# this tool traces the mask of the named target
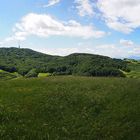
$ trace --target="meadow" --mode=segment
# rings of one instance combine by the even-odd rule
[[[131,63],[128,63],[128,66],[131,71],[128,73],[126,73],[126,76],[132,78],[140,78],[140,61],[136,61],[132,60],[134,61],[131,60]]]
[[[63,76],[52,76],[45,78],[35,78],[27,79],[21,78],[13,80],[3,81],[0,82],[0,139],[3,140],[139,140],[140,138],[140,79],[124,78],[107,78]]]

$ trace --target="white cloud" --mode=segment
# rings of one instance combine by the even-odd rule
[[[47,5],[43,5],[44,8],[52,6],[60,2],[60,0],[49,0],[48,4]]]
[[[138,13],[140,13],[140,0],[98,0],[97,3],[97,5],[102,14],[103,17],[107,25],[111,28],[116,29],[114,30],[120,31],[124,33],[128,33],[132,32],[135,28],[139,28],[140,26],[140,17]]]
[[[134,44],[135,43],[130,40],[121,39],[120,42],[120,43],[122,46],[131,47],[134,45]]]
[[[134,48],[134,49],[129,51],[128,53],[132,55],[129,56],[133,56],[140,57],[140,46],[136,48]]]
[[[76,5],[77,4],[76,8],[78,9],[78,12],[80,16],[93,16],[94,14],[93,5],[92,7],[92,2],[89,0],[75,0]]]
[[[68,47],[70,48],[67,47],[65,48],[47,48],[41,49],[37,48],[34,50],[41,52],[52,55],[56,55],[65,56],[73,53],[80,52],[82,51],[80,49],[75,47],[76,48],[70,47],[72,48]]]
[[[4,45],[3,44],[2,40],[0,43],[0,46]]]
[[[105,45],[100,45],[93,47],[89,47],[89,51],[88,52],[90,53],[103,55],[108,56],[114,58],[128,58],[132,56],[139,56],[140,54],[140,48],[137,46],[136,46],[129,48],[129,47],[127,48],[123,47],[113,44],[103,44]]]
[[[18,41],[23,41],[27,39],[25,38],[29,35],[25,32],[15,32],[15,34],[13,36],[9,37],[8,37],[4,40],[5,42]]]
[[[32,48],[35,49],[37,51],[38,51],[49,54],[54,55],[59,55],[64,56],[74,53],[86,53],[102,55],[107,56],[114,58],[128,58],[132,56],[139,56],[140,54],[140,50],[139,46],[135,45],[135,47],[125,48],[127,47],[122,47],[118,45],[112,44],[106,44],[94,46],[91,43],[87,42],[78,42],[80,43],[76,43],[78,44],[74,46],[76,47],[66,47],[68,46],[61,48],[62,47],[58,48],[44,47],[44,49],[37,47],[39,48]]]
[[[60,21],[53,18],[49,15],[45,14],[39,14],[31,13],[23,17],[19,23],[17,23],[14,29],[14,35],[6,40],[25,40],[26,38],[27,37],[33,35],[40,37],[45,37],[57,35],[60,36],[78,37],[85,38],[98,38],[103,37],[106,33],[103,31],[98,30],[93,27],[89,25],[82,25],[79,23],[73,20],[71,20],[67,22]]]
[[[102,45],[99,45],[90,50],[91,54],[92,53],[108,56],[114,58],[120,58],[127,57],[128,56],[127,51],[123,48],[121,48],[114,44],[106,44]]]

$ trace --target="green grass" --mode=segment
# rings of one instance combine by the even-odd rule
[[[19,77],[19,74],[17,73],[11,73],[1,70],[0,71],[0,80],[8,80],[13,79]]]
[[[0,72],[4,72],[4,71],[0,69]]]
[[[140,61],[132,60],[127,61],[130,62],[128,64],[128,68],[132,71],[128,72],[124,72],[126,76],[126,77],[131,78],[140,78]]]
[[[139,140],[140,138],[140,79],[118,78],[98,78],[76,77],[63,77],[54,77],[26,79],[21,79],[9,81],[3,82],[5,81],[0,81],[0,139],[3,140]]]
[[[140,72],[140,61],[135,61],[137,62],[129,63],[128,66],[129,68],[137,72]]]
[[[51,76],[51,73],[40,73],[39,72],[38,77],[46,77]]]
[[[127,77],[132,78],[140,78],[140,71],[132,71],[128,73],[126,73],[126,75]]]

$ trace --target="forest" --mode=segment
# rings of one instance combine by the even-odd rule
[[[120,59],[111,58],[106,56],[82,53],[77,53],[71,54],[67,56],[55,56],[49,55],[34,51],[30,49],[23,49],[17,48],[11,47],[13,48],[0,48],[0,69],[9,72],[16,72],[23,76],[28,77],[37,77],[39,73],[49,73],[52,75],[69,75],[90,76],[110,76],[121,77],[125,77],[124,72],[129,72],[130,70],[127,65],[127,62]]]

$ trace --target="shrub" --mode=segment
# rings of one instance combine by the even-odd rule
[[[33,69],[29,71],[25,76],[26,78],[37,77],[38,77],[38,72],[37,74],[36,69]]]

